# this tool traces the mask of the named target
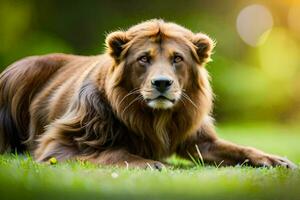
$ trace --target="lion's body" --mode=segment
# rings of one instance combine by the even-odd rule
[[[152,20],[133,27],[125,33],[119,32],[112,33],[107,39],[108,51],[104,54],[97,56],[80,56],[60,54],[55,54],[25,58],[13,64],[0,75],[0,152],[30,150],[38,161],[47,161],[50,157],[55,157],[60,160],[75,159],[87,160],[97,163],[122,165],[126,163],[135,166],[146,166],[175,153],[187,158],[189,154],[196,155],[199,149],[203,154],[204,159],[210,162],[224,162],[224,164],[234,164],[242,162],[251,155],[263,155],[260,151],[238,146],[219,140],[215,134],[210,114],[212,106],[212,92],[209,84],[207,72],[203,65],[209,60],[213,42],[206,36],[202,34],[195,35],[186,29],[177,25],[159,20]],[[172,87],[169,91],[149,100],[159,90],[153,90],[153,77],[161,77],[161,75],[172,79]],[[141,60],[134,57],[147,48],[154,58],[150,65],[145,57]],[[178,63],[169,64],[169,58],[180,53],[184,58],[176,56]],[[259,159],[252,156],[251,161],[253,165],[257,165]],[[151,108],[159,105],[159,109]],[[259,157],[261,162],[264,157]]]
[[[188,132],[188,128],[184,129],[187,124],[193,119],[182,119],[175,114],[183,115],[183,112],[173,113],[157,111],[163,113],[155,119],[151,119],[156,113],[137,112],[135,117],[133,115],[132,123],[141,123],[141,118],[149,117],[149,119],[144,119],[148,124],[142,125],[145,130],[141,130],[141,135],[128,130],[125,125],[120,122],[112,109],[110,104],[107,99],[105,89],[105,82],[108,75],[108,70],[111,66],[113,62],[107,55],[88,57],[59,54],[51,54],[53,55],[38,56],[26,58],[14,64],[4,72],[0,79],[1,83],[0,94],[9,94],[1,102],[1,119],[5,119],[6,115],[16,116],[7,121],[3,121],[3,127],[16,127],[9,130],[2,135],[12,132],[17,133],[18,137],[12,136],[15,140],[7,141],[11,136],[5,138],[5,146],[17,151],[32,150],[36,148],[36,141],[46,130],[48,125],[56,120],[61,118],[65,119],[64,115],[69,113],[67,109],[74,109],[73,106],[81,106],[78,101],[85,100],[84,104],[94,104],[85,106],[90,106],[104,107],[103,116],[95,116],[100,113],[90,113],[82,112],[79,121],[88,115],[89,119],[83,120],[92,120],[96,117],[100,117],[106,126],[113,126],[107,124],[114,124],[122,127],[111,127],[115,132],[122,131],[124,135],[118,135],[114,136],[106,130],[102,132],[92,133],[93,129],[88,135],[85,131],[74,136],[79,142],[67,141],[77,146],[85,145],[80,142],[79,138],[84,136],[89,137],[82,141],[84,143],[88,140],[95,143],[96,148],[101,148],[101,146],[112,145],[113,140],[96,142],[97,139],[101,138],[102,134],[106,137],[119,137],[124,141],[119,141],[125,147],[137,152],[135,153],[151,158],[156,158],[165,157],[175,152],[178,144],[187,137],[189,133],[183,134],[177,133],[177,130]],[[169,123],[168,132],[166,138],[153,137],[145,135],[152,131],[153,126],[165,126],[165,123]],[[5,107],[11,107],[11,113],[7,113]],[[20,105],[24,107],[14,108],[14,105]],[[178,127],[180,123],[184,128]],[[132,134],[131,138],[125,136]],[[139,148],[133,149],[138,144]],[[89,121],[85,121],[82,123],[89,123]],[[10,89],[12,92],[5,92]],[[98,109],[94,107],[88,109]],[[101,120],[96,122],[101,124]],[[74,126],[78,125],[75,121]],[[115,138],[115,144],[118,138]],[[98,87],[99,91],[94,87]],[[74,117],[70,115],[66,117]],[[176,121],[179,117],[180,121]],[[119,128],[124,130],[116,130]]]

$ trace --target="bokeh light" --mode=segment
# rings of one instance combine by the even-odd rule
[[[293,6],[290,8],[288,15],[288,24],[291,29],[297,33],[296,36],[297,34],[300,38],[300,3],[299,5]]]
[[[249,45],[253,46],[257,46],[263,43],[266,39],[273,25],[273,18],[269,10],[265,7],[261,5],[256,4],[248,6],[241,10],[237,18],[236,27],[237,25],[237,30],[242,40]]]
[[[300,63],[300,59],[299,57],[300,53],[299,46],[296,41],[286,29],[278,27],[273,29],[268,39],[265,44],[259,47],[259,58],[262,69],[270,76],[275,79],[288,80],[292,79],[296,74],[297,70],[299,69]]]

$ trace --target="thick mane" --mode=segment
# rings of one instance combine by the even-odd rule
[[[198,93],[190,96],[192,103],[187,100],[178,104],[177,107],[172,110],[152,110],[144,106],[142,102],[132,103],[138,98],[138,95],[134,95],[126,97],[127,93],[124,92],[124,88],[120,87],[117,87],[111,90],[111,96],[107,97],[116,104],[111,106],[118,106],[113,108],[120,121],[126,125],[133,133],[140,136],[144,141],[148,141],[152,150],[150,152],[155,152],[152,158],[159,158],[168,156],[170,152],[173,152],[178,144],[185,139],[191,134],[195,132],[199,127],[204,116],[209,112],[207,109],[210,105],[209,97]],[[144,155],[143,156],[148,157],[151,155]],[[126,109],[125,113],[122,111]]]
[[[80,89],[78,96],[69,110],[63,117],[58,120],[56,124],[65,130],[68,130],[74,134],[69,134],[70,138],[65,138],[68,139],[75,140],[81,152],[85,153],[89,153],[95,151],[104,149],[115,145],[116,140],[120,139],[120,136],[125,135],[125,132],[129,130],[117,119],[113,113],[110,105],[107,101],[104,93],[98,90],[96,84],[86,81]]]

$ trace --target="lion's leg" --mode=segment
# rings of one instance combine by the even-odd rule
[[[211,143],[204,144],[198,141],[196,144],[199,148],[200,153],[201,153],[206,161],[210,162],[214,162],[218,164],[230,165],[243,164],[243,163],[258,167],[263,166],[269,167],[274,166],[282,166],[290,168],[297,167],[293,163],[286,159],[275,155],[268,154],[259,150],[254,148],[241,146],[219,139]],[[195,146],[196,152],[197,150]]]
[[[212,124],[206,124],[198,131],[197,135],[192,138],[189,138],[181,147],[178,152],[178,154],[184,157],[189,158],[189,153],[194,157],[199,158],[200,153],[204,161],[210,163],[214,163],[224,165],[235,165],[244,163],[250,165],[259,167],[260,166],[265,166],[269,167],[274,166],[282,166],[290,168],[294,168],[297,166],[287,159],[274,155],[268,154],[254,148],[241,146],[221,139],[217,138]]]
[[[73,145],[75,144],[69,140],[66,139],[64,135],[65,131],[65,130],[57,128],[58,127],[49,127],[49,129],[39,138],[37,142],[37,146],[33,152],[34,158],[39,162],[45,162],[49,160],[50,158],[55,157],[57,160],[62,161],[66,160],[71,159],[79,153],[77,148]]]
[[[51,157],[55,157],[58,161],[70,160],[74,160],[87,161],[95,164],[113,166],[133,168],[140,168],[145,169],[147,168],[160,170],[165,167],[161,162],[153,160],[143,158],[139,156],[132,154],[127,151],[123,149],[108,149],[100,152],[96,152],[89,154],[81,155],[76,149],[69,146],[64,145],[56,139],[52,139],[44,137],[39,147],[35,152],[35,156],[38,162],[47,162]]]
[[[34,156],[37,161],[42,162],[47,162],[51,157],[55,157],[58,161],[71,160],[75,160],[88,161],[96,164],[105,165],[124,167],[135,168],[145,168],[156,169],[161,170],[164,166],[161,162],[143,158],[139,156],[130,153],[124,149],[120,148],[110,148],[106,150],[100,151],[94,151],[88,154],[82,154],[83,150],[79,151],[75,146],[74,141],[73,140],[65,137],[70,134],[68,129],[65,129],[60,126],[52,124],[48,129],[38,141],[38,146],[34,152]]]

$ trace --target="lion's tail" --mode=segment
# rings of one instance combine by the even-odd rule
[[[30,117],[29,112],[29,107],[33,98],[37,92],[41,90],[43,86],[58,69],[68,61],[69,56],[61,54],[52,54],[50,55],[29,57],[16,62],[7,68],[0,76],[0,154],[9,151],[14,151],[21,152],[27,149],[24,143],[28,137],[29,121]]]

